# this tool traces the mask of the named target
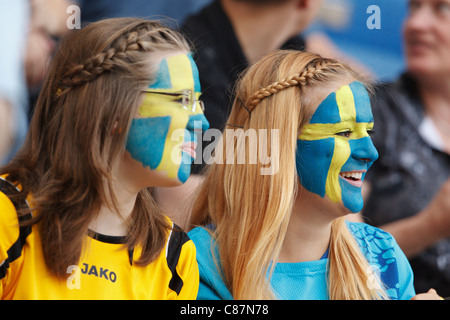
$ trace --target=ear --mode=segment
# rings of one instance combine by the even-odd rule
[[[111,134],[113,134],[113,135],[117,133],[119,133],[119,135],[122,131],[122,129],[123,128],[119,127],[119,123],[120,122],[116,121],[113,126],[112,131],[111,129]]]

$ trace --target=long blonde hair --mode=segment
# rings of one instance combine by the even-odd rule
[[[224,281],[235,299],[268,299],[275,298],[266,274],[271,274],[283,243],[297,191],[297,177],[295,156],[297,139],[299,130],[312,116],[312,106],[307,105],[307,89],[335,80],[351,78],[364,81],[347,66],[330,59],[326,59],[314,54],[287,50],[272,53],[253,65],[238,82],[235,92],[236,96],[228,122],[235,127],[242,127],[242,134],[249,129],[278,129],[280,140],[277,147],[279,156],[279,171],[274,175],[261,175],[262,161],[249,165],[249,150],[245,149],[246,164],[231,164],[213,164],[206,170],[205,179],[194,204],[191,221],[192,226],[214,223],[213,236],[217,244]],[[329,299],[378,299],[386,296],[382,290],[367,285],[374,276],[372,270],[346,226],[344,218],[339,218],[333,221],[329,254],[328,277]],[[229,144],[222,143],[223,148],[216,148],[217,156],[235,150],[227,150]],[[222,141],[227,141],[227,130],[223,131]],[[268,144],[267,154],[276,146]]]

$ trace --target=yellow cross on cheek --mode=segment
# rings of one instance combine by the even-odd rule
[[[363,85],[358,82],[354,82],[349,85],[342,86],[332,93],[320,103],[312,117],[309,124],[304,125],[298,137],[299,143],[303,154],[302,159],[308,159],[308,163],[298,162],[299,174],[307,188],[310,187],[310,191],[315,192],[322,196],[326,195],[334,202],[342,201],[342,193],[339,175],[344,166],[348,167],[348,163],[355,163],[355,159],[351,158],[355,150],[351,150],[365,141],[355,143],[355,140],[367,138],[374,125],[369,98]],[[304,178],[311,176],[310,172],[315,172],[315,176],[326,176],[326,181],[318,182]],[[320,167],[319,163],[328,163],[327,168]],[[367,166],[361,165],[360,171]],[[319,171],[324,173],[319,175]]]
[[[337,202],[341,201],[341,190],[338,173],[340,172],[342,167],[350,157],[351,151],[349,140],[354,140],[370,136],[367,131],[373,129],[374,123],[358,123],[350,121],[333,124],[309,124],[304,126],[304,130],[298,137],[299,140],[312,141],[324,139],[333,138],[335,146],[334,147],[331,163],[328,171],[325,189],[326,193],[332,201]],[[343,132],[349,132],[349,137],[341,136],[337,134]]]

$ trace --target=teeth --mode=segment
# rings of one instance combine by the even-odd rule
[[[341,176],[345,178],[352,178],[357,180],[361,180],[362,178],[362,173],[348,172],[344,172],[346,173],[340,173]]]

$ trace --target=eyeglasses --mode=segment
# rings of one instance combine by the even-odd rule
[[[154,91],[148,90],[141,91],[145,93],[155,94],[159,94],[174,97],[173,101],[179,103],[184,109],[189,110],[192,112],[195,112],[197,107],[200,107],[203,113],[205,110],[204,103],[200,100],[196,100],[195,97],[194,92],[190,90],[185,90],[178,92],[173,93],[167,92]]]

